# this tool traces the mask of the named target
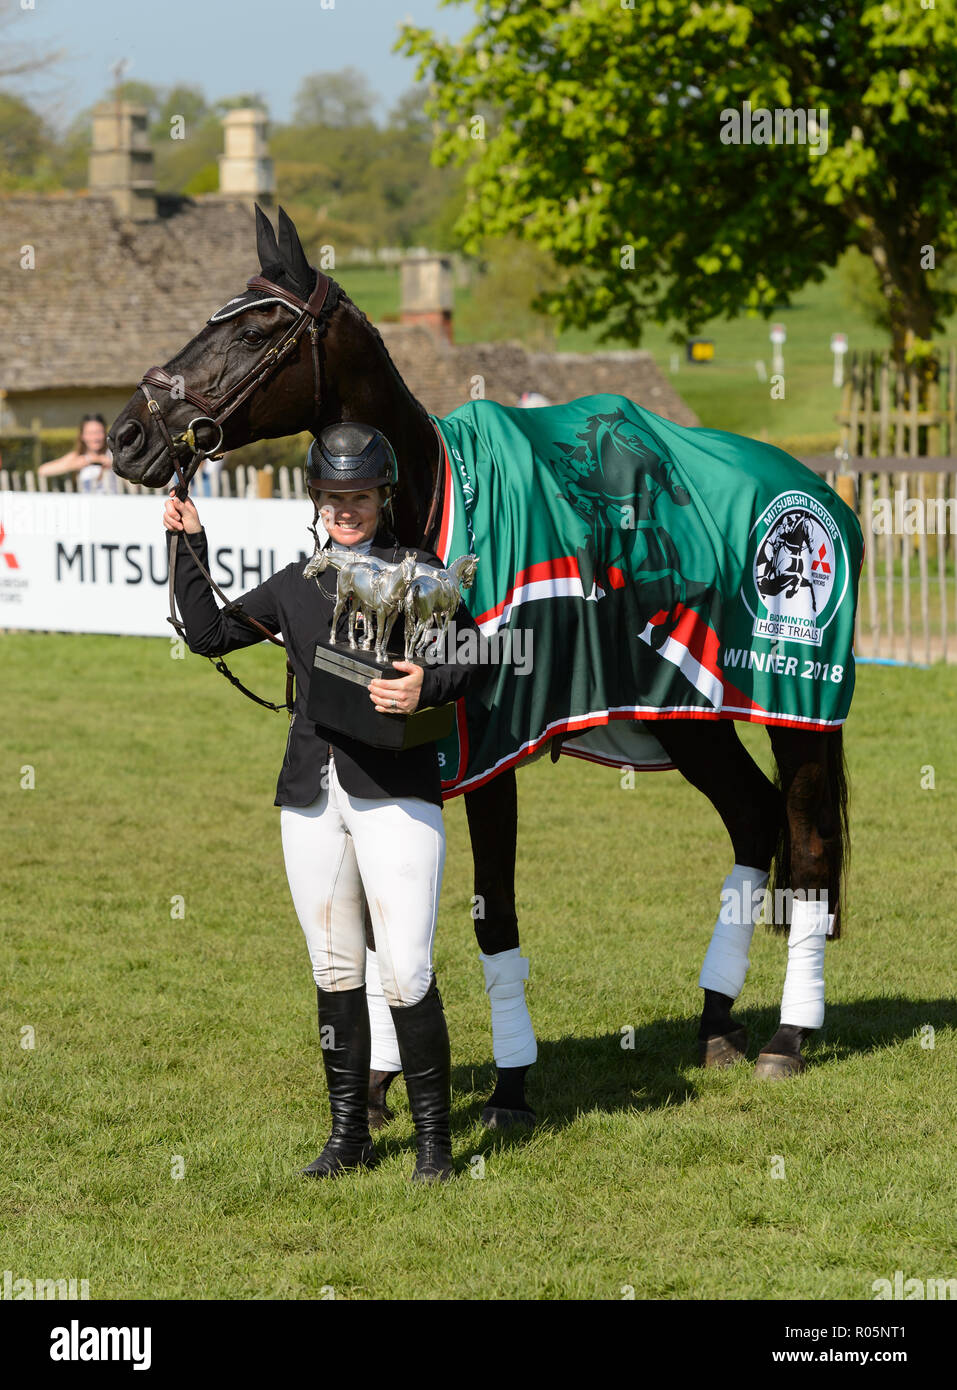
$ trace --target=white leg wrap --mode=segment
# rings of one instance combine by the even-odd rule
[[[535,1063],[537,1056],[537,1045],[525,998],[525,982],[529,973],[529,960],[521,956],[519,947],[491,956],[479,955],[484,971],[486,991],[490,999],[494,1058],[497,1067],[516,1067]]]
[[[737,998],[743,986],[749,964],[748,953],[755,925],[761,912],[769,876],[767,872],[736,864],[722,886],[721,907],[699,978],[699,987],[719,992],[733,999]]]
[[[833,926],[833,915],[828,915],[826,901],[799,901],[793,903],[788,948],[788,963],[782,999],[781,1023],[811,1029],[820,1028],[824,1020],[825,988],[823,966],[826,937]]]
[[[370,1070],[393,1072],[401,1072],[402,1068],[394,1026],[390,1009],[384,995],[380,977],[377,953],[366,948],[366,994],[370,1023],[371,1041]]]

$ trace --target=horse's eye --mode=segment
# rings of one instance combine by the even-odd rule
[[[240,335],[241,341],[251,346],[259,346],[265,339],[264,334],[256,328],[248,327]]]

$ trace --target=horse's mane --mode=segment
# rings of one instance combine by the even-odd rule
[[[368,331],[378,346],[385,361],[395,380],[404,391],[424,422],[428,422],[428,412],[408,386],[391,357],[379,331],[359,306],[351,299],[338,282],[333,281],[339,293],[339,301]]]

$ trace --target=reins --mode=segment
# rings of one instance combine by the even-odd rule
[[[321,355],[319,341],[328,326],[328,318],[339,302],[339,286],[318,271],[316,286],[307,301],[260,275],[247,280],[247,289],[262,290],[284,302],[298,314],[282,338],[217,402],[177,381],[161,367],[150,367],[139,383],[150,412],[160,429],[178,480],[175,495],[182,501],[187,501],[189,485],[202,459],[215,456],[223,441],[223,424],[276,369],[297,345],[303,329],[309,334],[313,369],[313,397],[317,415],[321,404]],[[234,614],[286,653],[286,701],[282,705],[266,700],[247,688],[229,669],[222,656],[206,658],[242,693],[264,708],[293,714],[295,675],[286,645],[258,620],[243,611],[240,600],[229,600],[197,555],[185,530],[172,532],[169,561],[169,615],[167,619],[183,641],[187,641],[185,625],[176,613],[175,574],[178,541],[181,534],[192,558],[214,593],[224,602],[223,613]],[[148,387],[167,389],[206,413],[191,420],[185,431],[172,436],[161,409]],[[436,471],[431,503],[421,544],[424,549],[438,511],[443,478],[440,458]],[[212,426],[218,436],[212,447],[200,447],[197,438],[198,426]],[[191,457],[184,476],[178,460],[178,450],[184,445]],[[312,527],[314,536],[318,508],[317,504]]]

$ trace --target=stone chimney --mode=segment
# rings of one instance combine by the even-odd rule
[[[439,255],[406,257],[401,263],[400,272],[401,299],[400,322],[410,324],[423,324],[437,336],[452,342],[453,281],[451,258]]]
[[[219,156],[219,191],[221,196],[235,198],[252,205],[257,202],[264,206],[272,204],[275,187],[273,164],[267,148],[267,118],[265,112],[256,108],[237,108],[227,113],[223,119],[224,135],[224,153]]]
[[[91,193],[111,195],[118,215],[137,221],[153,220],[157,216],[152,150],[149,139],[148,114],[146,107],[123,101],[104,101],[93,108],[93,139],[89,161],[88,184]]]

